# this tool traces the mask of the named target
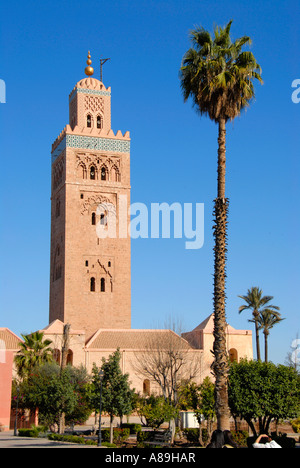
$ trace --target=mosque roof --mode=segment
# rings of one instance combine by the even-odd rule
[[[91,338],[86,345],[88,349],[116,349],[118,348],[127,350],[148,349],[153,347],[157,348],[159,346],[161,349],[169,347],[171,343],[178,345],[184,349],[192,349],[188,342],[171,330],[139,329],[99,329]]]

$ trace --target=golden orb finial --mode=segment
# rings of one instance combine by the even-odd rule
[[[86,62],[88,66],[85,69],[85,73],[88,77],[89,76],[93,75],[94,71],[93,67],[90,66],[92,62],[91,59],[90,51],[88,51],[88,58],[87,62]]]

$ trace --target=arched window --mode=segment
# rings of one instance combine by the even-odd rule
[[[115,182],[120,182],[120,174],[119,169],[115,166],[113,166],[111,170],[111,180]]]
[[[92,214],[92,225],[96,225],[96,214],[94,211]]]
[[[90,280],[90,290],[91,292],[95,292],[95,279],[93,276]]]
[[[102,121],[101,116],[98,115],[97,118],[97,128],[100,129],[102,128]]]
[[[143,382],[143,394],[146,395],[150,396],[150,381],[147,379],[146,378]]]
[[[90,171],[90,178],[91,180],[95,180],[95,167],[93,166],[91,166]]]
[[[229,356],[230,362],[238,361],[238,354],[236,349],[232,348],[229,351]]]
[[[91,120],[92,122],[91,116],[89,113],[87,116],[87,127],[90,128],[91,128]]]
[[[54,349],[53,350],[53,358],[56,363],[60,365],[60,350],[56,348]]]
[[[70,364],[68,365],[73,365],[73,353],[69,348],[67,355],[67,365]]]
[[[100,216],[100,224],[106,226],[107,226],[108,222],[107,218],[108,214],[106,210],[105,213],[101,213]]]
[[[101,180],[105,180],[104,181],[106,180],[106,170],[104,166],[101,168]]]
[[[105,278],[101,278],[101,289],[100,287],[101,291],[101,292],[105,292]]]

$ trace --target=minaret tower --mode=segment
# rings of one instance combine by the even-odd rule
[[[111,89],[105,87],[102,82],[94,78],[90,52],[85,70],[86,77],[76,84],[69,96],[69,122],[53,144],[52,149],[51,237],[50,298],[50,323],[56,319],[66,323],[70,323],[73,329],[85,330],[87,339],[100,328],[131,328],[131,279],[130,238],[127,234],[129,219],[128,209],[130,202],[130,141],[129,132],[122,134],[120,130],[115,134],[111,128]]]

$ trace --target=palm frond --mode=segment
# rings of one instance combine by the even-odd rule
[[[243,36],[234,42],[231,41],[230,34],[232,20],[224,27],[215,26],[213,38],[203,27],[198,27],[189,33],[193,47],[188,50],[183,58],[179,76],[184,100],[192,98],[193,104],[201,114],[207,114],[213,120],[218,121],[220,117],[227,120],[236,118],[255,96],[253,81],[257,80],[262,84],[261,69],[252,52],[242,51],[243,46],[251,44],[251,39],[247,36]]]

